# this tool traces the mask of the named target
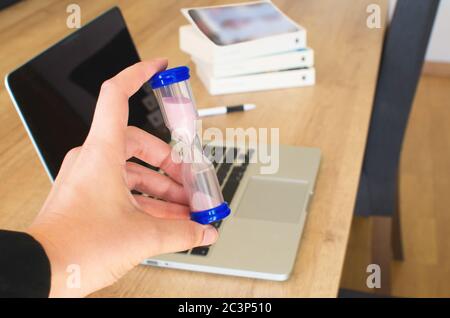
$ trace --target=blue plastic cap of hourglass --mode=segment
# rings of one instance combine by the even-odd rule
[[[191,220],[201,224],[209,224],[220,220],[225,218],[229,215],[231,211],[227,203],[228,202],[223,202],[222,204],[218,206],[211,209],[200,211],[195,211],[190,213],[191,219]]]
[[[155,74],[150,78],[149,82],[153,90],[161,87],[166,86],[186,80],[190,78],[190,69],[186,66],[180,66],[173,68],[169,69],[159,72]]]

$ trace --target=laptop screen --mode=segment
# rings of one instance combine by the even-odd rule
[[[8,77],[8,85],[24,120],[38,148],[52,178],[56,177],[66,153],[72,148],[81,145],[87,136],[92,120],[96,102],[102,82],[116,74],[123,69],[139,61],[140,59],[119,9],[113,8],[85,26],[56,44],[13,72]],[[129,100],[129,124],[143,129],[167,142],[170,140],[170,133],[166,128],[155,97],[149,86],[145,85]]]

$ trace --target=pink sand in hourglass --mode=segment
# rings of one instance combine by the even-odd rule
[[[196,135],[196,126],[197,112],[195,107],[190,99],[183,97],[176,96],[178,97],[163,97],[162,100],[164,106],[164,110],[170,127],[169,128],[177,133],[182,134],[188,134],[188,137],[191,138]]]
[[[215,172],[214,166],[211,164],[202,163],[190,164],[188,163],[183,166],[183,184],[188,194],[191,211],[201,211],[210,209],[218,206],[222,203],[223,199]]]

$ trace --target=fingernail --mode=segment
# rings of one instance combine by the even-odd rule
[[[213,226],[209,225],[208,224],[205,228],[204,233],[202,244],[202,246],[214,244],[213,243],[216,241],[218,234],[216,230]]]

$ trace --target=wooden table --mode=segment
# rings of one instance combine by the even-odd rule
[[[192,81],[198,104],[204,106],[250,102],[257,104],[257,109],[250,112],[206,119],[204,123],[205,127],[279,127],[281,143],[321,148],[324,154],[315,194],[292,276],[287,282],[273,282],[140,266],[133,270],[116,284],[92,295],[139,297],[173,296],[192,297],[210,296],[217,297],[235,296],[256,297],[333,297],[337,295],[350,228],[374,93],[383,39],[387,7],[387,0],[276,0],[275,3],[308,30],[308,44],[316,51],[317,84],[313,87],[289,89],[214,97],[210,96],[195,76]],[[0,92],[0,228],[22,230],[31,222],[42,204],[50,187],[50,183],[2,84]],[[2,78],[9,71],[71,32],[66,26],[66,5],[74,1],[33,0],[23,2],[0,12],[0,74]],[[168,57],[171,65],[192,65],[188,57],[178,49],[178,27],[186,22],[179,11],[180,7],[227,3],[232,1],[174,1],[143,0],[139,1],[118,1],[142,58],[161,56]],[[117,2],[76,0],[81,7],[82,23],[87,22]],[[368,29],[366,8],[371,2],[381,5],[382,29]]]

